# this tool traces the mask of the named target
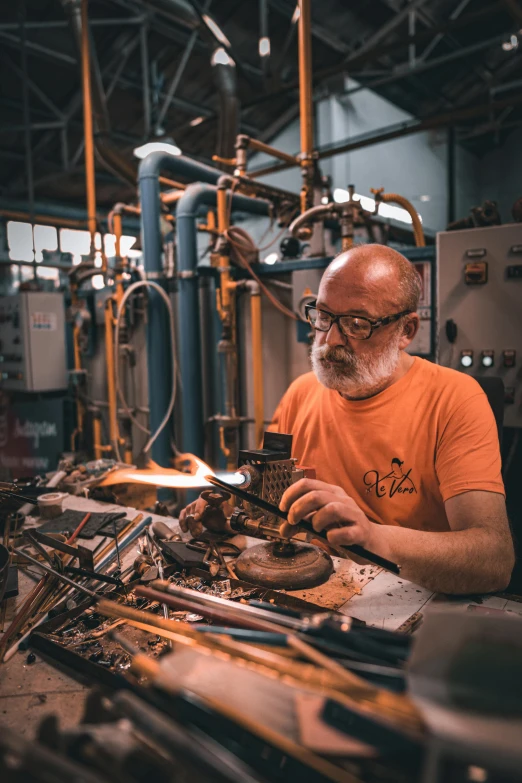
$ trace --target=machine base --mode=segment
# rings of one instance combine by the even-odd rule
[[[235,570],[238,578],[262,586],[277,589],[287,589],[291,590],[311,588],[326,582],[333,571],[333,564],[329,555],[317,547],[308,544],[272,542],[255,546],[246,550],[240,555],[235,564]]]

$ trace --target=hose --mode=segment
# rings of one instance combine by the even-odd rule
[[[376,196],[377,205],[381,201],[385,203],[396,203],[407,211],[411,217],[416,247],[426,247],[425,239],[421,221],[417,212],[411,203],[404,197],[398,194],[392,193],[383,193],[373,189],[371,190]]]
[[[132,413],[125,399],[120,385],[119,372],[119,338],[121,318],[127,301],[136,290],[144,287],[153,289],[159,293],[166,305],[169,314],[172,362],[172,391],[168,407],[164,417],[157,429],[150,437],[143,449],[143,453],[148,453],[156,439],[166,426],[171,415],[175,404],[177,381],[177,366],[175,344],[175,322],[173,309],[168,295],[160,285],[148,280],[139,280],[128,287],[123,296],[118,308],[116,319],[114,342],[115,364],[115,382],[117,394],[128,418],[145,434],[151,434],[149,430],[140,423]]]

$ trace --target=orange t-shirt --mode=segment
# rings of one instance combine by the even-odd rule
[[[314,468],[318,479],[340,486],[351,496],[370,519],[378,523],[431,531],[449,531],[444,505],[447,499],[467,491],[483,490],[504,494],[498,436],[494,416],[486,396],[475,380],[463,374],[416,357],[408,372],[384,391],[368,399],[349,401],[336,392],[321,385],[313,373],[307,373],[292,383],[275,412],[271,429],[293,435],[293,455],[300,464]]]

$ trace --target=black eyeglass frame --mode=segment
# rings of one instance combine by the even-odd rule
[[[370,339],[375,329],[393,322],[405,315],[413,313],[415,311],[408,310],[388,316],[382,318],[374,321],[366,317],[347,313],[335,315],[327,311],[317,307],[316,300],[305,305],[305,313],[306,317],[313,328],[325,333],[330,330],[334,323],[337,323],[340,331],[345,337],[350,337],[351,339],[364,340]],[[370,324],[370,333],[365,337],[357,337],[345,333],[340,323],[340,319],[346,317],[357,318]],[[312,323],[308,312],[314,309],[326,315],[331,319],[330,324],[327,330],[318,329]]]

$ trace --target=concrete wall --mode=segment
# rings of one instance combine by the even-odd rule
[[[346,188],[349,183],[354,183],[357,194],[370,195],[370,188],[384,187],[387,192],[397,192],[407,197],[421,214],[425,228],[435,231],[444,230],[447,222],[447,137],[445,131],[434,131],[414,135],[372,146],[322,161],[321,170],[332,177],[333,187]],[[315,130],[317,146],[321,146],[366,134],[411,119],[411,115],[369,90],[361,90],[351,95],[330,96],[317,103]],[[456,152],[457,185],[456,204],[457,215],[467,214],[470,207],[480,200],[479,170],[478,161],[474,156],[459,146]],[[291,153],[299,151],[299,121],[295,120],[271,142],[274,146]],[[291,190],[299,190],[300,174],[296,169],[265,177],[265,181]],[[257,155],[252,159],[251,168],[273,162],[266,155]],[[346,90],[357,86],[356,82],[347,79]],[[430,196],[430,201],[421,201],[419,196]]]
[[[503,223],[512,222],[511,210],[514,202],[522,196],[522,129],[516,129],[508,137],[503,146],[493,150],[477,163],[480,192],[480,201],[491,199],[497,201]]]

